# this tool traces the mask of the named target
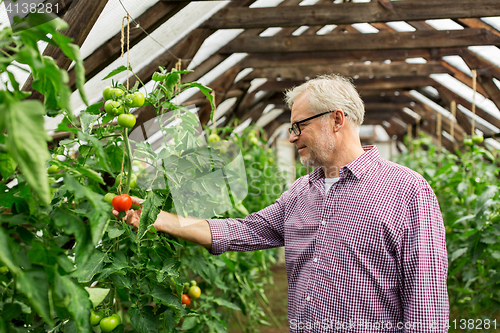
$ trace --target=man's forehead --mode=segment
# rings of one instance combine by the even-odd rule
[[[309,109],[309,94],[307,91],[297,97],[292,107],[291,114],[291,121],[292,123],[306,118],[312,114]]]

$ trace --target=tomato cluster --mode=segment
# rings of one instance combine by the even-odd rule
[[[121,324],[121,319],[119,315],[117,314],[112,314],[111,316],[105,317],[104,318],[104,313],[101,311],[97,313],[95,313],[92,309],[91,311],[90,319],[90,323],[93,327],[94,326],[100,325],[99,326],[102,332],[108,333],[114,330],[117,326]]]
[[[120,87],[113,87],[107,86],[103,92],[103,97],[106,101],[104,104],[104,109],[108,115],[114,116],[118,116],[118,125],[124,128],[132,128],[136,122],[135,116],[129,113],[129,108],[142,107],[145,102],[145,97],[140,91],[131,92],[122,90]]]

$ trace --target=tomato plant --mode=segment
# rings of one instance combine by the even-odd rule
[[[210,89],[197,83],[180,83],[180,75],[189,72],[161,69],[151,77],[154,85],[143,101],[157,111],[163,142],[152,144],[114,123],[117,113],[129,114],[140,101],[126,103],[128,95],[138,96],[136,86],[129,89],[120,83],[103,91],[109,115],[102,111],[102,102],[87,107],[78,118],[74,117],[69,103],[70,89],[66,84],[66,73],[58,68],[53,60],[40,54],[36,40],[45,34],[53,45],[60,45],[68,57],[76,62],[77,84],[83,99],[84,72],[78,49],[57,31],[66,28],[64,22],[56,19],[44,25],[14,33],[8,28],[1,31],[2,37],[13,48],[9,54],[1,53],[0,70],[9,81],[9,89],[0,90],[0,173],[2,177],[0,199],[0,325],[8,331],[53,332],[89,332],[92,328],[91,309],[103,309],[122,314],[123,324],[118,328],[126,331],[149,332],[159,330],[223,331],[234,312],[241,311],[249,331],[268,320],[262,308],[262,285],[269,280],[269,265],[274,259],[273,251],[257,251],[253,253],[228,253],[222,256],[212,256],[203,248],[155,231],[152,225],[161,209],[182,215],[243,217],[248,212],[245,206],[250,205],[252,210],[259,210],[273,198],[246,197],[234,189],[242,186],[240,172],[245,176],[244,169],[230,169],[240,152],[251,157],[240,161],[242,165],[260,161],[263,152],[268,160],[272,156],[259,145],[251,147],[240,137],[223,141],[221,146],[209,146],[202,138],[198,117],[183,106],[172,102],[176,94],[193,87],[198,88],[213,102]],[[131,195],[145,199],[139,229],[135,230],[113,215],[109,206],[123,195]],[[44,95],[44,103],[28,99],[7,68],[14,61],[30,67],[34,76],[34,88]],[[43,115],[54,115],[53,111],[64,116],[55,132],[70,132],[71,136],[48,149]],[[183,282],[196,279],[203,294],[191,307],[182,306],[182,299],[171,293],[183,294]],[[48,177],[48,164],[61,170],[57,177]],[[264,176],[252,173],[249,180],[263,180]],[[232,189],[223,194],[218,193],[220,188]],[[273,178],[273,184],[280,184],[279,178]],[[215,180],[224,180],[221,188]]]
[[[453,154],[433,144],[431,138],[422,135],[411,142],[406,142],[411,148],[411,152],[400,156],[398,162],[405,165],[422,174],[430,184],[437,196],[443,216],[445,228],[449,262],[448,277],[448,288],[450,303],[450,320],[466,317],[495,320],[500,309],[499,285],[497,268],[500,264],[500,219],[496,218],[500,208],[499,186],[500,168],[498,162],[499,151],[478,145],[483,141],[480,137],[465,137],[463,149]]]

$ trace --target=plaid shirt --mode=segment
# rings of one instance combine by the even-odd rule
[[[288,281],[288,318],[291,332],[447,332],[449,307],[446,282],[448,264],[443,221],[435,194],[422,176],[407,168],[381,158],[376,147],[368,146],[363,154],[340,170],[340,179],[325,193],[323,169],[319,168],[299,179],[270,206],[243,219],[209,219],[213,241],[211,254],[220,254],[226,251],[249,251],[284,246]]]

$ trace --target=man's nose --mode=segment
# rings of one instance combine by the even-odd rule
[[[298,140],[298,136],[293,132],[295,131],[291,131],[291,133],[289,135],[289,142],[292,143],[296,142]]]

